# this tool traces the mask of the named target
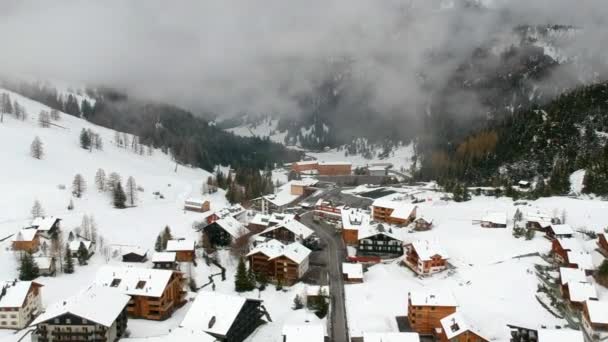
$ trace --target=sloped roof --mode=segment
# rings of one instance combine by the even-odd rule
[[[161,296],[168,284],[174,271],[170,270],[165,270],[134,267],[125,267],[103,266],[98,270],[96,278],[96,284],[110,288],[114,288],[125,294],[138,296],[159,297]]]
[[[490,212],[483,216],[481,220],[483,222],[490,222],[496,224],[506,225],[507,223],[507,217],[506,213],[502,212]]]
[[[458,336],[465,332],[470,331],[478,335],[480,335],[475,329],[471,327],[461,314],[456,312],[447,316],[440,320],[441,326],[448,340]]]
[[[29,242],[34,240],[38,231],[36,229],[30,228],[23,228],[25,229],[21,229],[18,233],[13,236],[12,241],[16,241]]]
[[[31,324],[33,326],[47,321],[64,314],[69,313],[86,319],[102,325],[106,327],[110,327],[125,307],[129,301],[130,297],[111,289],[98,286],[92,286],[74,296],[49,306],[45,312],[37,317]]]
[[[6,281],[4,282],[0,282],[0,291],[2,288],[6,288],[6,294],[0,298],[0,308],[18,308],[22,307],[25,300],[29,291],[33,284],[40,286],[40,284],[35,282],[29,281]]]
[[[50,269],[52,260],[50,257],[35,257],[34,259],[39,268],[40,269],[44,270],[46,269]]]
[[[562,267],[561,266],[559,270],[560,274],[561,284],[564,285],[567,283],[572,282],[583,282],[587,281],[587,277],[584,270],[576,268]]]
[[[385,229],[383,224],[376,224],[369,226],[363,227],[358,230],[358,240],[368,238],[380,234],[399,241],[403,241],[403,239],[394,234],[389,232],[390,226]]]
[[[592,323],[601,324],[608,324],[608,301],[601,301],[589,300],[585,302],[588,310],[590,319]]]
[[[167,244],[166,251],[172,252],[183,251],[193,251],[195,248],[195,241],[190,239],[175,239],[167,241]]]
[[[555,240],[564,250],[577,251],[581,251],[583,250],[582,246],[578,240],[576,239],[567,238],[561,239],[559,238]]]
[[[569,251],[567,254],[569,263],[576,264],[578,268],[585,270],[593,270],[594,268],[593,262],[591,254],[586,252]]]
[[[31,226],[35,227],[40,231],[49,231],[56,222],[62,219],[55,217],[51,216],[49,217],[38,217],[33,220],[31,224]]]
[[[155,252],[152,257],[152,261],[153,263],[158,262],[175,262],[176,260],[176,253],[174,252]]]
[[[277,256],[281,255],[284,249],[284,244],[277,240],[273,239],[264,242],[259,244],[246,255],[249,256],[259,253],[265,254],[268,258],[273,258]]]
[[[148,252],[148,250],[138,246],[124,246],[122,247],[121,248],[121,255],[133,254],[141,256],[145,256]]]
[[[201,291],[197,295],[192,305],[180,325],[180,327],[186,328],[196,331],[201,331],[222,336],[226,336],[234,322],[238,314],[247,301],[247,298],[223,294],[217,292]]]
[[[417,207],[416,205],[410,204],[406,204],[408,205],[403,205],[399,206],[392,211],[390,217],[400,219],[408,219],[411,215],[411,214]]]
[[[351,263],[342,263],[342,273],[348,275],[346,276],[350,279],[363,279],[363,268],[361,264]]]
[[[206,199],[198,198],[189,198],[185,200],[185,205],[188,206],[203,206],[206,202],[210,202]]]
[[[299,264],[301,263],[311,254],[311,250],[301,244],[297,242],[293,242],[285,247],[285,249],[282,255]],[[274,257],[276,258],[280,256]]]
[[[309,228],[305,225],[294,219],[294,220],[285,221],[277,225],[266,228],[263,232],[262,231],[259,235],[275,230],[281,227],[283,227],[288,230],[292,232],[295,236],[299,238],[306,239],[311,236],[315,232]]]
[[[231,216],[226,216],[214,222],[218,225],[234,238],[237,238],[247,233],[247,229],[237,220]]]
[[[457,305],[456,301],[453,296],[452,293],[446,290],[434,290],[432,291],[413,291],[409,293],[409,297],[411,301],[413,306],[443,306],[456,307]]]
[[[288,245],[285,245],[279,241],[274,239],[269,240],[269,241],[259,244],[252,250],[246,255],[249,256],[259,253],[266,255],[269,259],[274,259],[282,256],[286,257],[295,262],[299,264],[305,260],[310,254],[311,250],[296,241]]]
[[[557,235],[573,235],[574,231],[570,225],[566,224],[553,224],[555,225],[551,225],[551,230]]]
[[[426,261],[431,260],[433,256],[438,255],[445,259],[449,258],[448,254],[442,248],[438,243],[430,241],[424,240],[418,240],[411,243],[412,246],[418,255],[421,260]]]
[[[588,282],[580,282],[572,281],[568,283],[568,290],[571,301],[581,303],[589,299],[598,299],[598,295],[595,287],[592,283]]]
[[[83,240],[75,240],[68,243],[68,247],[71,252],[77,252],[79,249],[81,244],[83,244],[86,249],[89,250],[91,249],[92,243],[91,241]]]

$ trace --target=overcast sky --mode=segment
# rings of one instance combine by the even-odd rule
[[[427,0],[387,0],[229,1],[186,0],[182,1],[136,0],[79,1],[75,0],[32,1],[27,0],[1,0],[0,5],[0,73],[14,76],[25,75],[43,80],[59,80],[75,84],[104,85],[125,89],[134,94],[184,105],[190,108],[205,108],[223,112],[240,112],[246,110],[265,113],[286,113],[296,111],[293,95],[307,92],[327,76],[328,61],[347,57],[354,61],[352,73],[374,92],[373,100],[379,109],[406,106],[424,95],[417,80],[422,70],[435,84],[441,84],[455,67],[476,47],[517,24],[568,24],[583,28],[585,32],[562,48],[568,51],[605,56],[608,4],[607,0],[478,0],[490,4],[493,10],[479,11],[442,8],[453,1]],[[428,54],[450,52],[451,58],[430,64]]]

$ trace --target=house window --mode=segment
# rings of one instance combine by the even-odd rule
[[[114,279],[113,280],[110,285],[110,287],[118,287],[121,282],[121,279],[116,279],[118,278]]]
[[[69,319],[66,319],[66,324],[71,324],[71,319],[67,318]]]
[[[11,324],[15,326],[17,325],[17,322],[16,321],[12,321]]]
[[[55,318],[54,321],[55,324],[59,324],[59,319],[57,318]]]
[[[137,286],[136,284],[136,289],[143,289],[146,283],[146,281],[138,281]]]

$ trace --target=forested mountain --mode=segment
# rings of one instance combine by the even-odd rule
[[[4,81],[3,86],[47,105],[52,108],[56,108],[75,116],[81,116],[91,122],[109,128],[138,136],[140,144],[155,146],[170,154],[179,162],[196,166],[212,171],[216,165],[230,165],[234,167],[250,167],[261,169],[272,167],[276,164],[298,159],[300,153],[288,149],[267,139],[238,137],[209,124],[206,120],[178,107],[167,104],[148,102],[131,98],[126,94],[110,89],[87,90],[84,95],[68,94],[61,94],[51,85]],[[82,99],[79,103],[78,98]]]

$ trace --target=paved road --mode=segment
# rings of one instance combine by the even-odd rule
[[[334,230],[326,228],[313,222],[313,218],[312,211],[301,215],[301,222],[315,231],[318,237],[325,242],[326,246],[325,252],[327,253],[327,267],[329,275],[329,280],[331,304],[331,310],[330,315],[331,327],[330,336],[332,342],[349,342],[345,305],[344,292],[344,288],[342,272],[342,263],[345,258],[345,248],[340,235],[336,234]]]

